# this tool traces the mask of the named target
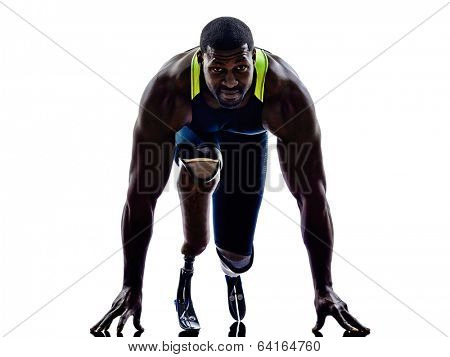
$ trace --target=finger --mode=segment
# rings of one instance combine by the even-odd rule
[[[104,337],[104,334],[102,332],[98,332],[91,330],[90,333],[91,334],[95,337]]]
[[[361,324],[360,322],[347,311],[343,311],[342,314],[349,323],[356,327],[360,330],[366,332],[370,332],[370,329]]]
[[[106,315],[112,310],[108,311],[108,313],[101,318],[95,325],[90,328],[91,333],[92,332],[96,332],[97,330],[97,329],[101,323],[104,319],[105,319]]]
[[[100,325],[99,328],[99,330],[105,330],[109,329],[110,326],[113,321],[116,317],[120,316],[120,308],[117,308],[111,312]]]
[[[135,328],[139,331],[144,331],[144,328],[142,326],[140,321],[142,309],[138,309],[133,315],[133,324]]]
[[[95,331],[101,331],[110,326],[113,320],[120,315],[120,308],[113,309],[112,308],[96,326]]]
[[[130,315],[131,314],[127,311],[125,312],[124,312],[120,318],[119,322],[117,326],[117,332],[120,333],[121,333],[124,327],[126,322],[128,319]]]
[[[109,313],[112,313],[110,312],[114,309],[110,309],[95,325],[90,328],[90,331],[93,332],[97,331],[97,330],[100,325],[105,319]]]
[[[101,320],[95,324],[95,325],[90,328],[90,332],[92,333],[96,332],[97,328],[103,319],[102,317],[102,320]]]
[[[103,329],[105,332],[108,331],[115,317],[116,318],[117,316],[119,315],[116,316],[112,319],[108,320],[103,327]]]
[[[317,337],[323,337],[323,334],[319,331],[313,331],[314,336]]]
[[[358,330],[358,329],[350,325],[345,319],[342,315],[339,310],[336,309],[332,311],[332,315],[336,320],[345,330],[353,332],[357,332]]]
[[[101,330],[107,331],[109,328],[114,318],[118,316],[118,315],[113,317],[112,319],[110,318],[114,313],[117,309],[118,308],[112,308],[100,321],[97,325],[98,325],[97,328],[98,331],[103,331]]]
[[[323,326],[325,322],[326,316],[326,314],[322,312],[318,312],[317,314],[317,318],[316,325],[313,327],[312,332],[314,333],[319,331]]]

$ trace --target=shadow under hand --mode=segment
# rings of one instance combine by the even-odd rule
[[[370,334],[370,331],[359,331],[357,332],[345,331],[343,335],[343,337],[365,337]]]
[[[178,335],[178,337],[198,337],[199,333],[200,330],[182,330]]]
[[[111,337],[111,335],[109,331],[107,330],[105,331],[99,332],[95,332],[91,331],[91,334],[95,337]],[[138,331],[136,331],[133,335],[133,337],[141,337],[141,336],[144,331],[142,330]],[[118,332],[117,335],[117,337],[123,337],[123,333],[122,332]]]
[[[246,335],[246,328],[245,324],[241,321],[235,321],[230,327],[228,335],[228,337],[245,337]]]
[[[95,337],[110,337],[108,336],[104,336],[106,335],[102,332],[89,331],[91,332],[89,333]]]
[[[141,337],[142,333],[143,335],[144,330],[137,330],[133,335],[133,337]],[[123,333],[121,332],[117,332],[117,337],[123,337]],[[109,334],[108,331],[106,331],[104,332]]]
[[[370,335],[370,331],[362,331],[354,332],[350,331],[346,331],[343,333],[343,337],[366,337],[369,333]],[[317,337],[323,337],[323,334],[319,331],[313,331],[314,336]]]

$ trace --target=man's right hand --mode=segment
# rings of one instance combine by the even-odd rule
[[[140,320],[142,308],[142,292],[140,288],[124,287],[117,297],[114,301],[111,308],[99,322],[90,329],[91,333],[96,333],[108,330],[115,318],[121,316],[117,328],[117,332],[121,333],[128,318],[133,315],[133,324],[138,331],[143,331],[144,329],[141,325]]]

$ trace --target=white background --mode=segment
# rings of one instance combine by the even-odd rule
[[[196,1],[192,2],[108,1],[1,1],[0,6],[0,139],[1,335],[5,334],[69,286],[70,288],[10,333],[2,342],[11,349],[17,338],[84,337],[75,349],[94,344],[88,330],[107,310],[122,286],[122,262],[120,220],[126,193],[133,127],[137,112],[136,104],[150,78],[171,56],[197,45],[202,27],[217,16],[236,16],[251,27],[256,45],[282,57],[293,66],[316,101],[444,5],[441,1],[414,2]],[[424,23],[315,105],[322,132],[324,161],[328,184],[328,197],[335,229],[335,251],[333,269],[335,291],[348,303],[351,312],[373,331],[363,342],[342,342],[332,348],[369,348],[373,352],[396,342],[380,338],[406,337],[395,348],[405,348],[429,336],[431,346],[439,346],[444,336],[396,299],[390,293],[448,335],[450,289],[448,284],[450,175],[449,156],[449,6]],[[312,339],[311,329],[315,321],[314,298],[309,265],[299,228],[300,218],[296,204],[281,179],[276,153],[271,147],[267,189],[260,213],[255,240],[255,261],[252,270],[242,277],[248,306],[245,321],[248,338],[285,340]],[[176,167],[156,209],[156,221],[146,266],[142,323],[146,329],[141,342],[160,339],[176,340],[179,329],[173,303],[181,264],[182,225],[175,184]],[[225,340],[232,320],[227,309],[225,281],[214,248],[214,243],[197,259],[193,287],[194,302],[202,328],[200,338]],[[125,97],[1,4],[3,2],[129,97]],[[322,333],[327,337],[340,337],[343,331],[332,318],[328,318]],[[27,349],[49,346],[42,341],[19,345]],[[133,334],[131,323],[126,327],[125,335]]]

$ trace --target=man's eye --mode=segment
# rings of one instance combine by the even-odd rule
[[[211,71],[215,73],[222,73],[223,71],[223,69],[222,68],[214,67],[210,69],[212,70]]]
[[[244,71],[248,69],[248,66],[246,65],[240,65],[236,67],[238,71]]]

